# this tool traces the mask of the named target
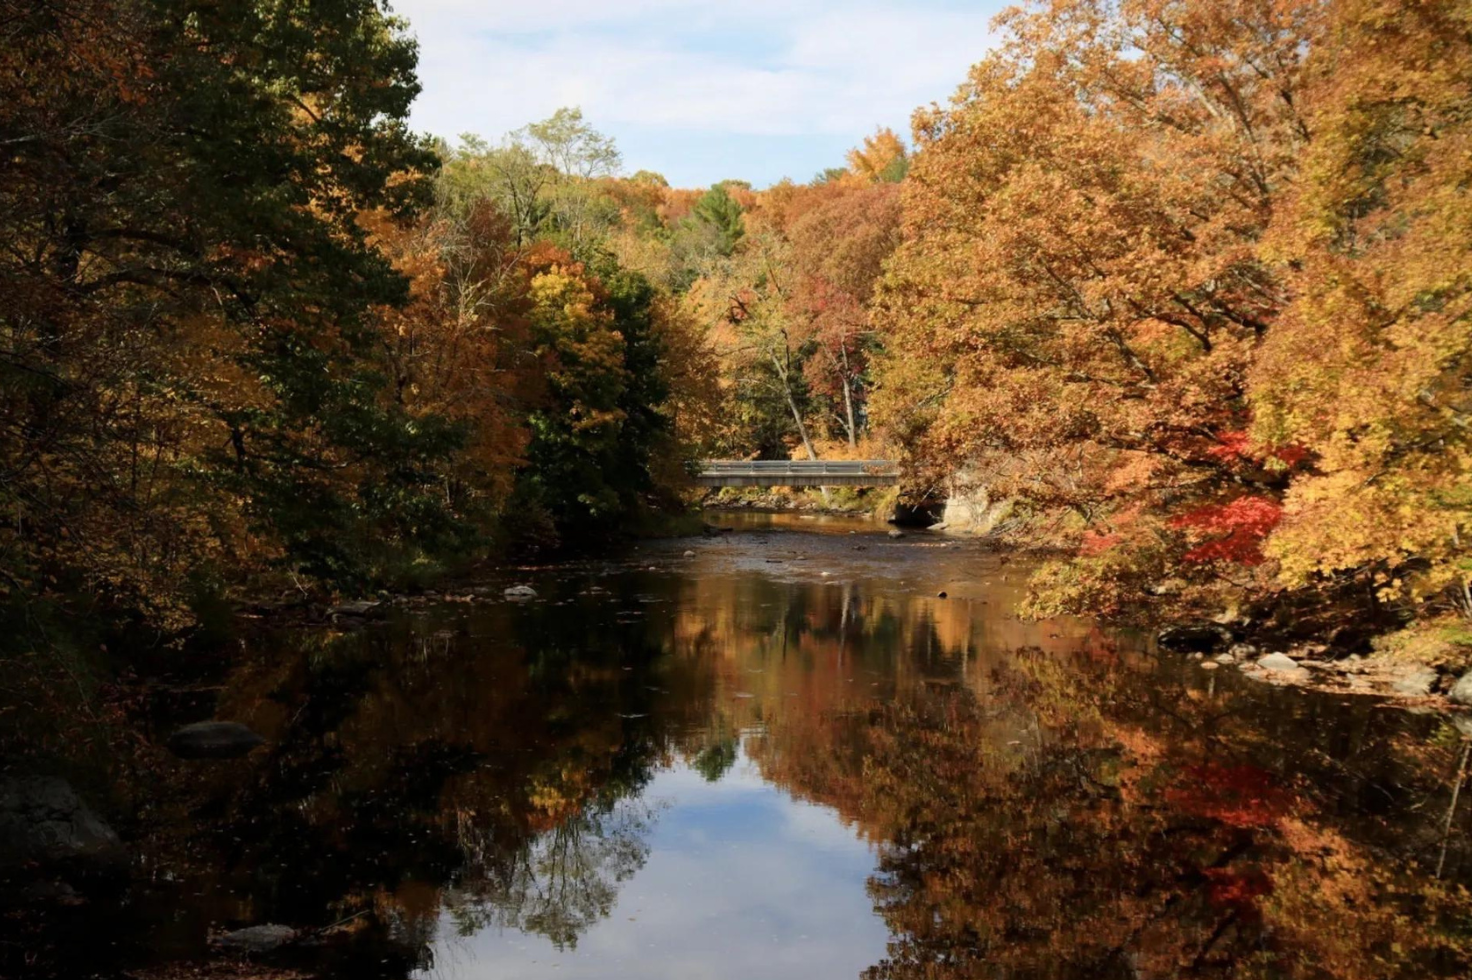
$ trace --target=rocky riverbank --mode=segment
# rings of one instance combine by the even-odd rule
[[[1472,671],[1376,653],[1335,656],[1328,644],[1311,642],[1289,645],[1234,641],[1232,632],[1213,624],[1168,627],[1157,636],[1160,646],[1200,661],[1203,670],[1235,668],[1248,678],[1272,685],[1302,687],[1333,693],[1383,698],[1412,707],[1443,709],[1472,705]]]

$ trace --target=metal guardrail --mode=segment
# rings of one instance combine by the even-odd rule
[[[898,463],[886,460],[767,460],[747,461],[707,460],[702,463],[700,473],[693,479],[698,486],[878,486],[896,485],[899,481]]]

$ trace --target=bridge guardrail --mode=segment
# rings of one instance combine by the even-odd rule
[[[898,484],[899,464],[888,460],[706,460],[695,478],[696,484],[711,486],[812,486],[835,485],[877,486]]]

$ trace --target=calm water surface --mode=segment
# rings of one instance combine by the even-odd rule
[[[286,923],[314,937],[269,962],[312,975],[448,978],[1265,977],[1463,976],[1469,963],[1467,808],[1448,815],[1461,744],[1445,718],[1256,684],[1079,621],[1022,624],[1009,614],[1027,573],[999,554],[921,534],[893,541],[867,523],[734,514],[737,534],[643,547],[619,559],[522,570],[494,583],[490,599],[423,602],[362,630],[263,634],[217,684],[176,682],[142,709],[160,739],[174,723],[212,715],[249,722],[270,744],[240,762],[160,762],[132,797],[140,876],[111,903],[91,903],[57,928],[86,930],[86,949],[60,943],[41,958],[59,973],[142,975],[205,956],[210,934],[262,923]],[[540,598],[520,605],[499,598],[514,581],[534,586]]]

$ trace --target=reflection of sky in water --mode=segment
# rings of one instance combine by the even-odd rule
[[[642,797],[661,808],[654,814],[647,864],[622,886],[613,913],[580,936],[576,949],[559,951],[545,937],[489,928],[467,938],[457,936],[449,916],[442,917],[434,947],[436,967],[425,976],[460,980],[554,976],[561,978],[776,978],[855,977],[883,957],[888,933],[864,889],[875,864],[872,852],[830,809],[798,801],[764,781],[744,755],[717,784],[683,765],[656,775]]]

